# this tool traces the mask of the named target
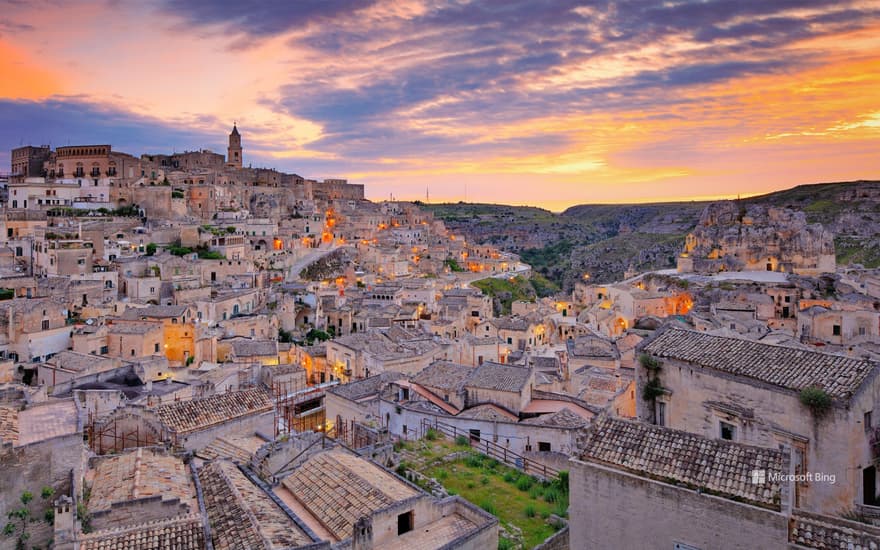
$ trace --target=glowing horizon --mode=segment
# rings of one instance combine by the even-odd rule
[[[554,3],[537,10],[531,2],[451,3],[424,0],[297,3],[268,1],[256,4],[202,0],[153,0],[143,3],[93,0],[34,3],[0,0],[0,117],[0,172],[9,169],[9,150],[22,144],[111,143],[115,149],[135,154],[206,148],[225,153],[226,135],[235,119],[242,134],[245,162],[319,179],[340,177],[364,184],[369,199],[424,200],[427,188],[432,202],[484,202],[533,205],[559,211],[576,204],[667,202],[756,195],[808,183],[880,179],[880,1],[742,3],[725,0],[652,4],[635,0]]]

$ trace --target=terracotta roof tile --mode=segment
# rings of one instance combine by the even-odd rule
[[[233,419],[250,415],[271,411],[274,405],[268,391],[261,387],[239,391],[222,393],[205,398],[181,402],[170,403],[157,407],[156,413],[167,427],[178,434],[182,434],[198,430]]]
[[[79,550],[203,550],[205,546],[205,538],[201,520],[198,515],[192,515],[168,520],[164,520],[123,528],[112,529],[83,535],[80,541]]]
[[[691,433],[648,424],[607,417],[597,420],[579,436],[580,459],[608,465],[656,479],[680,483],[731,498],[750,502],[779,510],[781,495],[781,484],[768,480],[762,484],[752,484],[752,471],[787,472],[788,456],[779,450],[746,445],[727,441],[711,439]]]
[[[281,482],[315,518],[339,540],[352,536],[353,526],[360,517],[370,515],[375,511],[419,494],[416,490],[381,468],[367,460],[339,450],[329,450],[312,456]]]
[[[212,541],[216,550],[239,549],[277,549],[301,546],[311,544],[312,540],[263,490],[252,483],[235,465],[227,461],[214,461],[201,468],[198,473],[204,496],[205,506],[212,528]]]
[[[848,400],[857,390],[868,375],[877,367],[878,363],[825,353],[767,344],[735,338],[715,336],[693,331],[669,328],[644,347],[645,351],[657,357],[679,360],[758,380],[789,389],[798,390],[817,384],[833,397]]]

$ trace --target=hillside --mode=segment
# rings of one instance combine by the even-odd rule
[[[472,242],[493,244],[503,249],[518,253],[540,273],[567,291],[588,272],[593,281],[606,282],[620,279],[630,265],[639,271],[673,267],[686,235],[694,228],[702,211],[709,202],[694,201],[633,205],[577,205],[558,214],[535,207],[461,203],[420,205],[444,221],[453,232],[465,234]],[[840,264],[858,263],[868,267],[880,267],[880,180],[803,185],[769,194],[742,199],[742,203],[780,206],[805,211],[809,223],[821,223],[834,233],[837,258]]]

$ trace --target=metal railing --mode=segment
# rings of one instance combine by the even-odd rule
[[[421,436],[424,437],[429,429],[433,429],[439,434],[450,437],[454,440],[460,437],[466,437],[471,448],[482,454],[514,467],[528,474],[548,480],[554,480],[559,478],[559,471],[547,465],[514,452],[505,447],[494,442],[471,434],[469,430],[459,428],[453,425],[446,424],[436,420],[423,419],[421,425]]]

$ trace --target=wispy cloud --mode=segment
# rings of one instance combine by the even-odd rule
[[[720,0],[665,2],[630,0],[536,2],[524,0],[452,1],[435,0],[267,1],[157,0],[136,10],[124,2],[101,4],[108,48],[91,58],[81,46],[76,57],[30,56],[28,63],[46,59],[47,83],[39,94],[13,96],[42,100],[19,108],[16,132],[49,132],[54,140],[105,134],[136,152],[163,146],[156,134],[167,134],[166,145],[222,147],[223,132],[232,117],[241,120],[247,149],[258,162],[306,174],[360,177],[378,190],[393,188],[399,196],[411,181],[412,196],[420,196],[426,182],[473,178],[469,193],[493,193],[496,179],[532,183],[535,190],[553,186],[571,202],[619,195],[620,201],[645,196],[648,185],[665,182],[677,197],[686,195],[685,188],[728,188],[737,176],[748,186],[776,186],[858,172],[866,178],[878,175],[880,160],[862,155],[863,145],[878,140],[876,113],[880,111],[880,4],[872,1],[776,0]],[[19,33],[32,49],[45,48],[61,40],[44,29],[85,9],[61,3],[47,17],[19,2],[0,18],[0,48],[4,32]],[[784,166],[801,146],[834,153],[838,159],[813,166],[815,177]],[[83,40],[90,40],[91,20],[82,20]],[[7,145],[22,139],[0,132]],[[527,189],[538,203],[547,194]],[[56,94],[82,94],[78,99],[52,97]],[[5,18],[30,28],[4,26]],[[144,28],[163,29],[151,35],[140,34]]]

